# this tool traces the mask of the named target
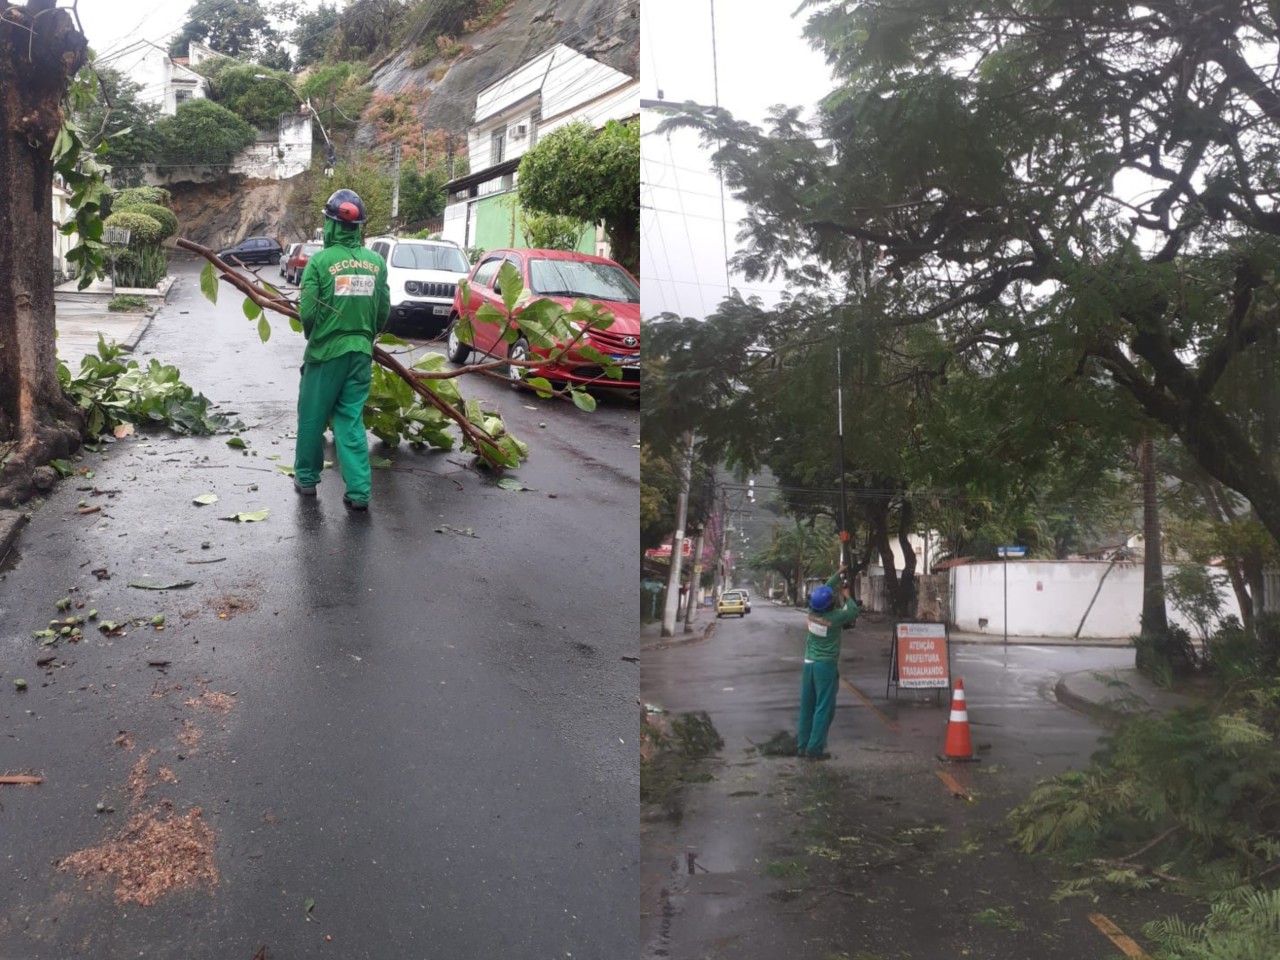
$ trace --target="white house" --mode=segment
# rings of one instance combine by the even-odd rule
[[[518,209],[514,195],[519,160],[545,135],[571,122],[582,121],[598,129],[610,120],[626,120],[639,114],[639,81],[559,43],[478,92],[473,125],[468,132],[469,175],[450,182],[442,235],[464,246],[491,248],[519,244],[516,223]],[[593,229],[583,241],[591,253],[597,246]]]
[[[117,51],[109,53],[98,60],[98,65],[112,68],[139,85],[138,98],[140,102],[158,105],[166,115],[174,115],[179,104],[194,98],[207,97],[208,80],[185,65],[186,58],[172,58],[166,48],[144,39],[140,39]]]

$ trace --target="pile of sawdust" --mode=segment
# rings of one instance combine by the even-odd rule
[[[216,691],[206,691],[196,698],[190,698],[184,702],[187,707],[205,707],[224,713],[230,711],[235,704],[234,695]]]
[[[135,805],[141,802],[145,796],[149,778],[148,760],[156,753],[155,749],[151,749],[138,758],[130,771],[126,785],[132,801]]]
[[[183,730],[177,734],[177,739],[189,750],[193,749],[199,742],[203,736],[202,731],[188,720],[183,720],[182,723]]]
[[[99,872],[114,879],[116,901],[150,906],[167,893],[198,885],[217,886],[219,875],[213,858],[214,834],[202,818],[200,807],[192,807],[185,816],[175,817],[166,804],[132,817],[123,833],[103,844],[74,853],[61,861],[60,867],[78,872],[85,877]]]

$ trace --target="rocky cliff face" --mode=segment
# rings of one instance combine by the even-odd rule
[[[474,33],[456,38],[466,52],[457,57],[441,76],[438,59],[417,68],[411,66],[415,51],[406,49],[382,62],[370,81],[375,93],[421,92],[419,115],[426,127],[464,134],[472,122],[477,92],[559,41],[630,76],[638,76],[640,47],[639,0],[515,0],[494,23]],[[309,236],[318,223],[294,223],[287,209],[298,181],[259,181],[236,177],[205,184],[177,184],[170,187],[181,236],[216,248],[253,235],[275,236],[284,244]],[[355,139],[365,147],[373,143],[373,130],[361,127]]]
[[[286,243],[308,236],[318,223],[296,224],[291,221],[287,209],[297,181],[260,181],[232,178],[204,184],[178,184],[171,187],[172,207],[179,220],[179,236],[216,248],[228,245],[246,236],[273,236]]]
[[[463,134],[472,123],[477,92],[559,42],[635,78],[639,74],[640,28],[638,0],[515,0],[494,24],[457,39],[467,51],[452,62],[447,72],[437,80],[430,78],[439,65],[434,61],[418,68],[411,67],[413,50],[405,50],[385,62],[375,71],[371,84],[376,93],[423,92],[419,115],[426,126]],[[363,145],[372,142],[372,131],[362,128],[357,138]]]

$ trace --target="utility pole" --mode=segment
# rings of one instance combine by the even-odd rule
[[[670,637],[674,635],[679,608],[679,590],[681,578],[682,550],[687,517],[688,497],[691,479],[695,438],[692,432],[688,436],[686,452],[681,465],[681,474],[677,506],[676,529],[673,537],[668,581],[661,627],[661,637]]]
[[[702,556],[705,539],[705,522],[698,532],[694,543],[689,588],[686,603],[684,633],[690,633],[693,629],[694,616],[697,605],[697,594],[700,583],[702,568]]]
[[[840,495],[839,514],[840,520],[841,564],[845,566],[847,575],[851,577],[852,566],[850,562],[849,551],[850,536],[847,523],[846,470],[843,425],[843,409],[841,347],[837,338],[836,356],[837,402],[837,423]]]
[[[707,527],[710,521],[714,499],[714,474],[708,469],[704,491],[703,506],[704,518],[695,540],[690,581],[690,588],[686,607],[684,632],[689,633],[693,630],[694,614],[697,607],[696,594],[700,584]]]
[[[394,158],[394,173],[391,217],[393,221],[397,220],[399,213],[400,185],[401,169],[401,144],[397,141],[395,145]]]

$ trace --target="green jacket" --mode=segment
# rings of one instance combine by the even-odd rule
[[[838,662],[841,649],[842,631],[845,624],[855,622],[860,613],[859,605],[850,598],[842,608],[836,607],[821,614],[810,612],[807,619],[808,629],[805,656],[806,661]],[[840,588],[840,575],[837,571],[825,584],[838,592]]]
[[[303,271],[299,312],[307,344],[303,362],[325,361],[352,352],[372,356],[374,339],[387,325],[390,312],[390,298],[386,266],[382,257],[361,245],[359,227],[326,219],[323,232],[324,248],[309,259]]]

